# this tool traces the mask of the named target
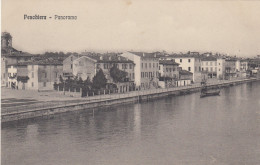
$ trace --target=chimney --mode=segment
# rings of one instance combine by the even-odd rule
[[[154,56],[156,58],[157,57],[156,52]]]

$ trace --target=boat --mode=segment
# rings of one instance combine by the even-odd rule
[[[216,91],[212,91],[202,92],[200,96],[202,98],[203,97],[212,96],[216,96],[220,95],[220,90]]]
[[[205,83],[202,87],[201,92],[201,93],[200,97],[202,98],[203,97],[212,96],[216,96],[220,95],[220,89],[218,86],[217,89],[208,89]]]

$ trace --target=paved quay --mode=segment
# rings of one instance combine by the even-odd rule
[[[193,85],[178,87],[161,89],[157,89],[138,91],[134,91],[126,93],[114,94],[100,95],[82,98],[78,97],[70,97],[66,95],[62,95],[61,93],[53,91],[47,92],[43,92],[24,90],[13,90],[5,88],[2,88],[1,95],[2,99],[1,101],[2,103],[1,116],[30,112],[46,109],[63,107],[76,105],[83,104],[97,103],[102,101],[115,100],[140,96],[152,95],[154,94],[167,93],[175,91],[179,91],[199,88],[202,86],[199,84],[191,84]],[[235,80],[220,80],[213,82],[209,82],[207,86],[222,85],[236,83],[242,83],[248,81],[253,81],[257,79],[237,79]]]

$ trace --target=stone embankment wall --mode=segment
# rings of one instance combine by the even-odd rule
[[[143,91],[137,91],[130,93],[123,94],[115,96],[110,96],[102,97],[98,100],[89,101],[77,103],[73,103],[65,105],[60,105],[52,107],[44,107],[36,109],[29,109],[15,112],[7,113],[1,115],[1,122],[5,122],[18,120],[22,119],[31,118],[62,113],[70,111],[85,110],[93,110],[93,108],[108,106],[119,104],[132,103],[136,102],[147,101],[158,98],[163,97],[174,95],[176,96],[179,95],[187,94],[200,91],[200,85],[195,86],[187,86],[178,88],[158,89]],[[257,81],[260,79],[245,79],[243,80],[236,80],[232,81],[220,82],[213,83],[208,85],[209,88],[213,88],[217,86],[221,87],[230,86],[247,82],[253,81]]]

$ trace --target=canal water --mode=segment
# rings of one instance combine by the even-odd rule
[[[221,89],[221,96],[217,96],[200,98],[198,93],[181,96],[158,99],[153,101],[128,105],[123,105],[96,110],[94,114],[91,112],[82,111],[66,113],[44,118],[40,118],[2,124],[1,139],[2,143],[1,148],[1,157],[2,165],[83,165],[87,164],[92,165],[98,164],[103,165],[154,165],[164,164],[189,165],[204,165],[208,164],[229,165],[260,165],[260,83],[259,81]]]

